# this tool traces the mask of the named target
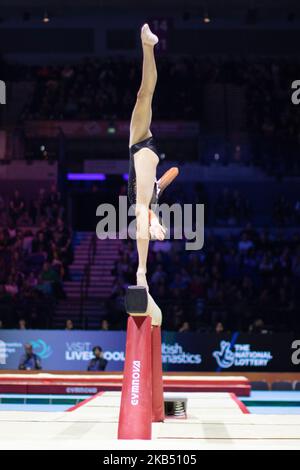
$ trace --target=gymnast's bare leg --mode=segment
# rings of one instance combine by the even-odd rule
[[[148,288],[146,276],[147,268],[147,262],[149,243],[149,205],[152,197],[154,185],[156,177],[156,170],[159,159],[157,155],[150,148],[143,148],[134,154],[134,161],[136,176],[136,212],[137,232],[136,237],[137,241],[138,259],[137,284]],[[154,46],[158,43],[158,38],[151,31],[147,23],[142,27],[141,34],[141,39],[143,51],[143,62],[142,79],[135,106],[132,114],[130,126],[130,136],[129,147],[152,136],[150,129],[152,114],[152,100],[157,80],[157,72],[154,54]]]

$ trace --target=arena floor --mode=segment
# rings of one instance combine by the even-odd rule
[[[215,449],[278,448],[300,449],[300,415],[272,415],[250,414],[246,407],[231,393],[177,393],[167,392],[165,398],[174,399],[183,397],[187,399],[187,419],[167,418],[164,423],[154,423],[152,427],[152,441],[118,441],[117,448],[128,449],[143,448],[148,449]],[[0,411],[0,449],[32,449],[116,449],[116,442],[121,392],[101,392],[65,411]]]

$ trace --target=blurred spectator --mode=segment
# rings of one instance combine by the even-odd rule
[[[9,214],[11,218],[12,222],[14,226],[16,225],[19,219],[24,212],[25,208],[25,206],[23,198],[22,199],[18,190],[15,190],[13,196],[9,202]]]
[[[20,319],[18,323],[19,327],[20,330],[24,330],[27,329],[26,322],[26,320],[22,319]]]
[[[101,322],[100,326],[100,330],[107,331],[111,328],[110,327],[109,323],[107,319],[102,319]]]
[[[249,220],[252,212],[250,203],[248,199],[242,196],[238,190],[231,191],[227,188],[224,188],[222,193],[218,197],[216,201],[215,206],[214,214],[217,225],[230,226],[237,226],[242,224]]]
[[[249,327],[249,333],[257,333],[264,334],[268,333],[268,331],[265,327],[264,322],[261,318],[257,318]]]
[[[242,253],[247,252],[254,247],[253,241],[248,237],[247,233],[243,233],[238,245],[239,251]]]
[[[74,329],[73,321],[71,319],[67,319],[66,322],[65,326],[65,330],[68,330],[69,331]]]
[[[294,215],[295,221],[297,225],[300,225],[300,200],[298,200],[295,202],[294,209]]]
[[[33,349],[31,344],[27,343],[29,344],[25,344],[24,349],[25,349],[25,353],[20,359],[19,366],[19,370],[38,370],[42,369],[40,357],[37,354],[33,353]]]
[[[287,201],[284,196],[282,196],[275,202],[274,207],[274,211],[273,215],[274,217],[274,221],[277,226],[283,226],[287,225],[289,221],[291,216],[292,210],[289,203]]]
[[[178,331],[181,332],[185,332],[190,330],[190,326],[188,322],[186,321],[184,321],[182,325],[179,329]]]
[[[218,322],[215,327],[215,331],[217,334],[221,334],[224,333],[224,327],[222,322]]]
[[[4,199],[0,194],[0,223],[1,225],[5,223],[5,217],[6,207]]]
[[[96,345],[93,349],[94,358],[90,360],[90,361],[87,368],[88,371],[103,371],[105,370],[107,365],[107,361],[103,356],[103,352],[101,347]]]
[[[154,272],[151,277],[151,284],[158,284],[165,281],[166,277],[166,273],[163,270],[163,268],[161,264],[159,264],[156,268]]]

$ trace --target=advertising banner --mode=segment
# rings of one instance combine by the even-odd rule
[[[187,332],[183,333],[171,332],[162,332],[162,358],[164,371],[217,371],[271,372],[299,371],[300,365],[300,342],[290,334],[264,334],[250,335],[237,332],[223,335]],[[17,369],[20,358],[24,352],[24,343],[31,343],[34,351],[40,358],[43,370],[56,370],[83,371],[87,369],[88,362],[93,356],[92,350],[94,346],[101,346],[108,363],[106,371],[122,371],[124,366],[126,333],[122,331],[110,331],[20,330],[0,330],[0,369]]]
[[[79,138],[101,138],[111,134],[112,127],[114,136],[128,138],[129,132],[129,121],[117,121],[113,123],[106,121],[26,121],[25,133],[28,137],[32,136],[35,137],[39,136],[52,138],[58,135],[59,128],[67,137],[74,139]],[[165,137],[169,136],[182,137],[188,137],[197,136],[199,132],[199,124],[194,121],[187,122],[185,121],[155,121],[151,128],[155,135]]]

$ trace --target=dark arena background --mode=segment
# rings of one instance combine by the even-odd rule
[[[0,0],[0,437],[0,448],[126,448],[126,439],[138,439],[136,446],[171,448],[300,448],[300,4],[293,0],[206,0],[152,0],[150,5],[137,0],[101,0]],[[159,147],[158,178],[171,167],[179,167],[179,175],[162,196],[163,204],[204,205],[203,248],[187,251],[185,239],[176,239],[172,220],[169,239],[150,241],[147,275],[149,291],[162,311],[163,417],[151,420],[151,404],[133,419],[123,400],[130,386],[124,365],[129,349],[150,352],[143,332],[135,339],[128,325],[138,317],[127,314],[124,301],[129,286],[135,286],[138,261],[136,241],[126,237],[118,217],[127,215],[119,205],[119,196],[127,196],[129,123],[141,81],[142,67],[141,26],[147,22],[160,41],[155,47],[158,80],[153,99],[153,122],[151,128]],[[141,364],[152,368],[152,381],[139,384],[137,402],[150,392],[155,403],[161,351],[153,346],[153,331],[161,328],[152,325],[152,359]],[[97,210],[102,203],[116,209],[117,222],[107,238],[97,236],[96,228],[102,218]],[[130,430],[119,431],[127,412]]]

